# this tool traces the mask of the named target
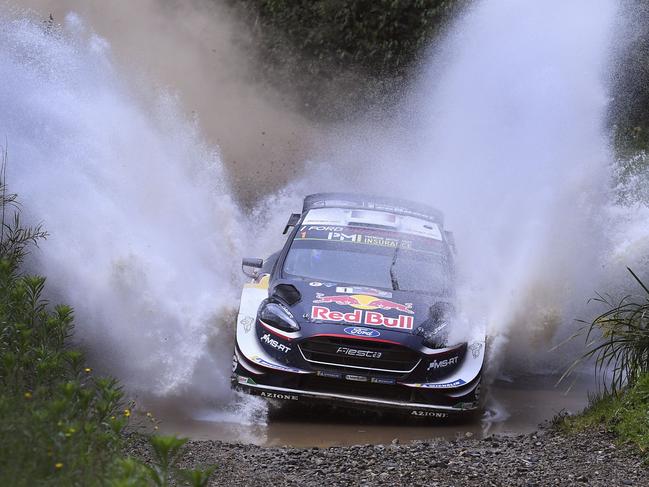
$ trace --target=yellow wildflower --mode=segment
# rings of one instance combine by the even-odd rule
[[[64,465],[63,463],[59,462],[55,464],[55,467],[58,471],[58,469],[62,469]]]
[[[125,409],[124,412],[124,416],[126,417],[130,417],[131,413],[130,409]]]
[[[92,371],[92,369],[88,367],[87,367],[83,370],[87,373],[93,372]]]
[[[32,393],[28,391],[24,393],[24,398],[27,399],[31,399],[32,397]]]

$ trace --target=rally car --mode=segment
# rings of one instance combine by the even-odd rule
[[[403,413],[414,417],[441,418],[474,414],[482,408],[481,381],[485,351],[485,336],[454,342],[450,337],[463,335],[451,331],[458,324],[454,318],[454,243],[452,234],[445,230],[442,213],[429,206],[397,199],[337,193],[323,193],[306,196],[301,213],[291,215],[283,233],[291,233],[282,249],[265,260],[249,258],[243,259],[242,269],[252,280],[244,285],[237,321],[232,383],[236,389],[277,401],[317,402]]]

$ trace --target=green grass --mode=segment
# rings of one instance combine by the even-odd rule
[[[595,373],[600,376],[605,389],[615,393],[634,385],[638,378],[649,373],[649,289],[632,270],[628,270],[642,291],[641,296],[626,296],[617,303],[610,298],[600,295],[594,300],[608,306],[608,310],[583,327],[574,335],[567,340],[585,336],[586,350],[561,377],[560,381],[570,374],[581,364],[591,359],[595,360]]]
[[[632,270],[628,269],[641,291],[641,296],[628,296],[617,302],[601,295],[595,300],[608,306],[608,310],[583,327],[572,338],[585,336],[586,351],[580,356],[560,379],[565,379],[578,365],[594,358],[595,372],[599,377],[603,387],[603,394],[592,399],[588,408],[577,416],[562,416],[555,418],[554,423],[556,427],[565,432],[572,432],[603,428],[615,434],[620,442],[634,445],[649,459],[649,289]]]
[[[621,443],[634,445],[649,459],[649,374],[641,375],[633,386],[623,391],[605,394],[591,401],[590,406],[581,414],[574,416],[563,416],[555,419],[555,426],[560,430],[569,433],[602,428],[615,434]]]

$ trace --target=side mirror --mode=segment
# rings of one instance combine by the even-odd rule
[[[291,214],[283,232],[284,235],[288,232],[289,228],[293,227],[299,222],[301,215],[302,214],[298,214],[294,213],[295,214]]]
[[[251,278],[256,278],[258,275],[258,271],[255,269],[261,269],[263,265],[263,259],[255,258],[242,258],[242,272],[247,276]],[[248,268],[252,268],[256,270],[246,269]]]

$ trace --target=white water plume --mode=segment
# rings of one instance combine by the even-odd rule
[[[78,17],[69,14],[63,29],[42,24],[4,11],[0,16],[0,111],[0,133],[8,142],[9,163],[7,173],[9,187],[18,194],[31,221],[43,221],[51,236],[34,255],[38,271],[47,275],[57,298],[76,307],[76,338],[82,341],[101,370],[118,376],[132,394],[224,403],[231,397],[229,382],[233,325],[240,281],[237,263],[245,227],[240,211],[233,202],[224,178],[218,152],[201,141],[196,124],[183,119],[172,96],[160,94],[154,107],[146,105],[112,63],[109,43],[90,32]]]
[[[494,342],[491,367],[496,370],[505,360],[516,372],[551,373],[561,371],[581,352],[579,342],[549,354],[551,346],[577,330],[575,319],[590,319],[602,310],[587,301],[597,292],[634,291],[625,268],[646,254],[648,229],[641,221],[642,207],[619,207],[614,188],[615,163],[606,124],[612,80],[609,61],[621,33],[613,31],[625,25],[616,0],[527,2],[486,0],[473,6],[452,30],[445,43],[434,54],[405,112],[412,118],[412,137],[406,158],[414,162],[400,169],[418,177],[410,182],[411,191],[421,199],[440,205],[447,213],[449,227],[455,231],[460,251],[461,298],[464,318],[471,322],[485,321]],[[631,239],[637,247],[621,252],[622,243]]]
[[[504,358],[531,372],[553,373],[564,368],[578,352],[574,348],[547,354],[553,343],[576,330],[575,318],[587,319],[601,310],[586,303],[595,292],[632,284],[625,276],[624,262],[630,263],[636,257],[618,252],[615,263],[610,258],[639,219],[615,204],[612,173],[614,161],[606,126],[610,83],[609,64],[619,12],[615,0],[527,2],[511,0],[486,0],[474,3],[454,25],[443,42],[436,45],[392,126],[367,122],[354,131],[336,134],[346,142],[333,148],[303,183],[312,189],[347,187],[366,192],[410,197],[438,206],[447,214],[447,227],[455,232],[459,253],[460,294],[464,322],[485,324],[494,340],[495,363]],[[646,236],[646,225],[635,229]],[[329,176],[332,172],[344,176],[334,179]],[[468,329],[461,325],[458,338]]]
[[[470,317],[485,316],[490,335],[519,342],[508,350],[519,358],[548,360],[545,353],[560,325],[570,324],[584,308],[585,303],[602,281],[602,264],[609,245],[604,211],[609,199],[611,154],[605,127],[608,99],[608,56],[611,51],[616,8],[614,1],[554,1],[539,3],[487,0],[473,7],[456,27],[424,77],[426,85],[414,99],[420,104],[416,133],[421,141],[412,157],[427,176],[428,187],[413,184],[420,196],[443,205],[460,242],[464,308]]]
[[[219,153],[203,142],[196,124],[183,119],[172,96],[142,96],[111,58],[110,43],[94,35],[76,16],[69,16],[63,31],[5,12],[0,15],[0,105],[3,115],[0,132],[9,143],[8,186],[18,192],[32,221],[44,221],[52,236],[34,256],[62,300],[76,306],[78,335],[104,370],[120,376],[130,391],[160,397],[181,397],[225,405],[232,397],[228,383],[233,321],[241,279],[238,266],[242,253],[262,257],[279,246],[281,228],[289,212],[299,210],[302,195],[313,191],[350,190],[415,198],[440,207],[447,215],[447,227],[456,233],[464,311],[470,321],[489,322],[490,334],[519,343],[519,354],[542,359],[544,369],[555,370],[558,364],[546,359],[546,350],[576,317],[585,318],[585,300],[614,281],[627,263],[646,249],[646,225],[639,214],[611,203],[610,184],[612,158],[604,126],[608,101],[607,64],[617,6],[613,0],[530,3],[511,0],[487,0],[473,5],[434,52],[395,120],[366,122],[334,129],[322,156],[304,167],[306,176],[289,184],[283,192],[265,198],[251,219],[241,214],[225,181]]]

